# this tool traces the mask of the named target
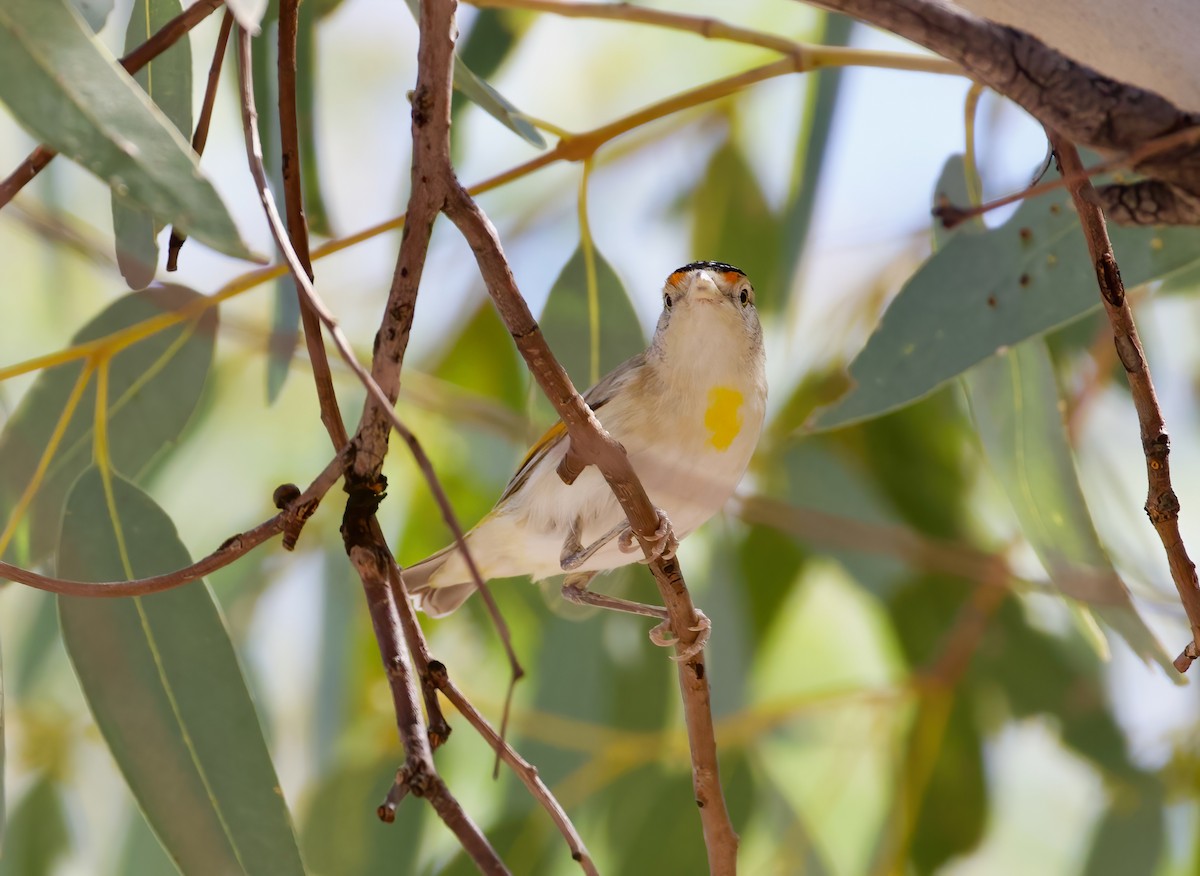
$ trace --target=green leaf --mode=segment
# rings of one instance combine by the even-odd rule
[[[300,329],[300,306],[295,287],[291,279],[281,278],[271,282],[272,308],[271,329],[268,337],[266,387],[268,404],[274,403],[283,389],[295,356]],[[263,23],[264,38],[253,41],[252,60],[255,100],[258,107],[277,107],[279,98],[277,70],[278,52],[278,11],[273,2]],[[278,112],[264,112],[259,114],[257,122],[262,145],[264,164],[270,186],[283,211],[282,140]]]
[[[192,72],[190,38],[186,36],[135,74],[134,78],[154,103],[186,138],[190,136],[192,121]],[[153,281],[157,267],[159,252],[157,237],[163,226],[147,210],[130,204],[114,192],[112,198],[113,220],[118,267],[131,288],[140,290]],[[181,0],[136,0],[132,9],[126,36],[125,51],[129,52],[145,42],[168,22],[182,12]]]
[[[151,211],[159,220],[171,222],[189,235],[230,256],[252,258],[215,189],[203,175],[189,143],[89,32],[85,23],[64,0],[6,0],[0,7],[0,97],[23,126],[44,143],[79,162],[111,186],[115,193]]]
[[[304,873],[290,819],[232,643],[206,584],[199,581],[153,596],[116,599],[59,597],[59,610],[64,641],[90,709],[109,748],[157,835],[184,873],[297,874]],[[80,476],[67,499],[57,565],[60,576],[98,581],[155,575],[185,566],[191,561],[168,515],[132,483],[115,476],[108,495],[99,470],[93,467]]]
[[[209,308],[197,317],[157,333],[114,355],[109,368],[109,439],[114,467],[129,477],[137,479],[164,449],[177,439],[196,407],[212,361],[218,317],[216,308]],[[76,362],[43,371],[0,433],[0,507],[8,514],[26,488],[83,367]],[[94,377],[68,425],[61,444],[28,511],[30,561],[39,561],[56,545],[64,498],[73,481],[91,463],[95,400]],[[196,305],[203,297],[184,286],[166,285],[127,295],[113,303],[76,334],[72,344],[93,340],[160,315]]]
[[[42,775],[37,779],[12,812],[0,861],[0,876],[49,876],[57,871],[57,862],[71,849],[71,836],[66,823],[66,814],[56,786],[48,776]]]
[[[1078,222],[1067,195],[1057,191],[1026,201],[1007,223],[991,231],[963,227],[909,279],[885,313],[879,326],[848,370],[855,385],[849,394],[817,416],[817,428],[833,428],[873,417],[913,402],[997,351],[1077,319],[1100,305],[1097,283]],[[1125,283],[1129,288],[1195,265],[1200,259],[1200,228],[1110,227],[1110,234]]]
[[[489,300],[484,300],[436,364],[430,366],[430,372],[437,377],[477,394],[499,402],[516,411],[523,411],[527,396],[528,376],[507,330]]]
[[[300,6],[297,36],[296,101],[304,211],[310,233],[331,236],[332,232],[328,211],[323,196],[320,178],[314,107],[317,87],[316,79],[318,43],[315,26],[318,18],[331,12],[341,0],[326,0],[326,2],[303,2]]]
[[[953,698],[948,715],[939,714],[942,703],[922,705],[909,742],[908,752],[904,759],[904,788],[911,793],[923,790],[917,801],[918,813],[911,841],[911,857],[917,874],[933,874],[951,858],[974,849],[983,837],[989,805],[983,764],[982,741],[970,712],[969,703],[964,696],[944,695]],[[916,771],[930,767],[931,771],[926,779]],[[929,765],[925,759],[931,755],[934,761]]]
[[[120,874],[137,874],[137,876],[177,876],[179,870],[153,832],[141,811],[135,807],[131,807],[131,816],[121,845],[119,862],[114,872]]]
[[[457,54],[454,59],[453,80],[454,88],[527,142],[540,149],[544,149],[546,145],[545,140],[533,125],[506,99],[484,80],[471,71]],[[414,18],[419,20],[419,0],[405,0]]]
[[[645,350],[646,342],[636,313],[622,283],[609,263],[596,251],[596,267],[599,347],[595,352],[593,342],[593,319],[589,312],[588,288],[582,244],[566,264],[553,285],[540,321],[541,328],[551,347],[577,388],[591,386],[602,376],[630,357]]]
[[[724,261],[746,270],[759,293],[757,306],[765,313],[779,310],[784,290],[778,284],[778,269],[780,261],[781,227],[770,208],[753,171],[734,141],[728,139],[711,157],[703,181],[696,188],[693,199],[692,251],[698,259]]]
[[[990,466],[1009,497],[1024,534],[1059,589],[1092,610],[1144,660],[1158,662],[1170,677],[1177,677],[1169,657],[1135,610],[1126,588],[1101,545],[1080,486],[1059,405],[1059,394],[1050,357],[1042,340],[1030,340],[976,366],[963,378],[974,419]]]

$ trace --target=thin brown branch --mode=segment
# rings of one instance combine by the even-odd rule
[[[541,779],[536,768],[520,756],[488,723],[462,692],[450,680],[444,663],[432,661],[429,668],[431,681],[438,691],[447,697],[457,710],[494,749],[502,760],[507,763],[537,801],[548,813],[566,841],[573,859],[579,863],[585,874],[597,876],[598,871],[584,844],[564,810]]]
[[[231,536],[209,555],[186,567],[164,574],[127,581],[85,582],[46,576],[0,561],[0,577],[48,592],[72,596],[101,597],[143,596],[165,591],[199,579],[230,564],[295,524],[297,509],[306,509],[299,525],[310,515],[311,511],[341,475],[344,463],[342,456],[338,454],[326,467],[303,494],[296,491],[295,497],[279,513],[248,531]]]
[[[278,111],[282,157],[282,172],[287,229],[290,243],[305,274],[311,282],[314,277],[309,249],[307,219],[304,211],[296,95],[296,56],[300,0],[281,0],[279,10],[278,43]],[[335,448],[345,446],[348,441],[348,434],[340,412],[330,373],[330,367],[322,337],[320,320],[299,284],[297,289],[303,333],[313,373],[322,420]]]
[[[1176,668],[1183,673],[1200,654],[1200,581],[1181,537],[1178,520],[1180,504],[1171,482],[1168,459],[1170,443],[1152,379],[1121,278],[1096,191],[1087,179],[1068,186],[1082,226],[1098,281],[1104,308],[1112,329],[1117,355],[1125,370],[1138,416],[1142,445],[1147,467],[1148,493],[1145,509],[1164,547],[1172,577],[1191,626],[1192,640],[1175,661]],[[1083,165],[1074,144],[1061,134],[1048,128],[1047,132],[1064,175],[1077,175]]]
[[[426,727],[421,718],[416,680],[401,631],[395,592],[391,587],[389,570],[394,563],[374,515],[385,486],[380,477],[365,485],[353,478],[357,445],[352,443],[344,471],[349,495],[342,528],[347,554],[360,577],[392,695],[399,735],[407,757],[400,772],[405,786],[414,795],[426,798],[483,873],[504,874],[508,871],[480,829],[469,818],[436,771]],[[416,440],[395,414],[390,400],[358,360],[332,314],[325,308],[289,239],[266,180],[253,95],[249,34],[240,30],[238,48],[242,117],[249,165],[272,235],[292,274],[301,295],[328,330],[342,358],[367,389],[369,399],[383,408],[388,423],[408,442],[436,494],[444,497],[432,468]]]
[[[130,74],[135,73],[159,55],[167,50],[216,9],[223,5],[221,0],[196,0],[198,1],[168,22],[145,42],[122,58],[119,63]],[[10,175],[0,182],[0,210],[57,155],[56,150],[40,144]]]
[[[207,78],[201,109],[196,121],[192,142],[192,147],[198,157],[202,155],[206,146],[221,72],[234,19],[230,10],[227,8],[223,16]],[[186,235],[173,227],[169,239],[166,269],[169,273],[177,270],[179,253],[186,239]]]
[[[648,558],[652,558],[659,518],[620,444],[605,431],[553,355],[517,287],[492,223],[453,177],[446,142],[443,163],[444,184],[449,188],[445,211],[472,247],[488,290],[529,369],[564,422],[576,457],[596,465],[613,491]],[[694,791],[701,818],[712,874],[735,874],[738,839],[730,820],[721,789],[706,670],[702,651],[680,662],[678,672],[692,757]],[[680,656],[696,641],[697,614],[676,559],[657,559],[649,563],[667,610]],[[453,7],[451,0],[441,0],[435,5]]]
[[[512,646],[510,632],[466,542],[465,533],[435,475],[431,464],[415,437],[398,421],[393,408],[399,393],[401,367],[408,342],[416,298],[434,222],[445,202],[445,186],[438,183],[437,176],[448,163],[451,82],[449,73],[453,51],[453,39],[448,32],[426,36],[424,17],[418,57],[418,76],[412,99],[412,130],[413,148],[410,196],[399,253],[383,317],[376,338],[369,382],[380,390],[369,394],[353,441],[355,452],[347,478],[347,491],[368,501],[385,487],[380,471],[387,451],[390,431],[393,427],[409,447],[430,486],[446,524],[493,621],[506,652],[514,682],[525,674]],[[444,159],[439,152],[439,143],[447,151]],[[352,532],[346,536],[352,540],[359,537]]]
[[[401,633],[395,594],[388,582],[390,559],[384,547],[378,545],[356,544],[348,547],[350,559],[363,583],[376,638],[382,654],[392,696],[399,734],[405,749],[405,762],[398,773],[396,784],[417,796],[426,798],[482,872],[489,874],[508,874],[508,871],[477,825],[471,821],[438,774],[433,763],[432,752],[418,705],[418,696],[412,664]],[[386,804],[378,810],[380,817],[386,821],[391,811]],[[397,791],[388,797],[394,808],[399,795]]]

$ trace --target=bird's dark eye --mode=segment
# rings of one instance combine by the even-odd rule
[[[747,305],[749,302],[749,292],[747,289],[743,288],[740,293],[740,301],[743,306]]]
[[[672,298],[668,295],[664,295],[664,307],[669,310],[673,304]]]

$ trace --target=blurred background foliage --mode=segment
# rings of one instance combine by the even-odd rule
[[[1188,638],[1163,556],[1141,507],[1145,486],[1136,422],[1065,194],[1049,195],[934,243],[927,210],[938,195],[965,200],[963,79],[866,66],[777,78],[634,129],[597,153],[586,169],[587,210],[580,211],[582,165],[558,163],[481,196],[550,341],[580,388],[645,344],[657,313],[661,279],[693,258],[734,262],[754,279],[767,334],[772,406],[759,454],[731,507],[683,545],[683,566],[697,602],[714,621],[709,666],[724,782],[748,874],[1191,874],[1200,869],[1200,717],[1194,692],[1160,667]],[[342,553],[335,492],[287,556],[273,542],[200,584],[134,603],[63,600],[10,583],[0,591],[6,817],[0,875],[197,872],[467,874],[473,867],[421,801],[405,799],[390,827],[374,817],[400,759],[391,702],[358,584]],[[213,310],[116,353],[102,372],[79,364],[1,375],[0,481],[6,558],[84,578],[164,571],[268,517],[276,484],[308,481],[328,461],[288,281],[258,284]],[[697,873],[706,869],[672,664],[646,640],[646,622],[564,605],[554,583],[501,582],[493,589],[529,676],[517,687],[511,738],[568,809],[603,873]],[[459,55],[478,81],[455,97],[454,150],[462,181],[472,184],[539,155],[538,139],[595,128],[651,102],[775,59],[769,50],[665,29],[463,6]],[[212,294],[245,273],[247,263],[189,242],[168,290],[121,298],[146,281],[163,223],[62,158],[0,213],[6,317],[0,324],[3,367],[144,321],[148,304]],[[464,524],[483,515],[550,416],[487,299],[466,245],[439,223],[419,300],[398,411],[424,442]],[[316,235],[341,236],[397,216],[408,197],[408,109],[417,31],[405,6],[380,0],[309,1],[302,6],[300,102],[307,212]],[[1196,231],[1113,232],[1172,433],[1185,539],[1197,544],[1197,380]],[[516,874],[578,873],[548,819],[507,771],[493,782],[489,749],[451,712],[455,733],[437,757],[448,783]],[[366,358],[399,239],[389,231],[315,263],[317,287]],[[478,599],[451,618],[425,624],[434,653],[483,712],[498,722],[509,671]],[[985,197],[1020,188],[1039,168],[1045,140],[1018,110],[985,94],[975,123],[976,164]],[[228,58],[203,167],[252,250],[272,251],[245,169],[232,65]],[[710,1],[686,7],[780,36],[836,46],[912,51],[894,40],[785,0]],[[449,540],[419,472],[395,449],[381,519],[401,562],[414,562]],[[77,0],[75,5],[115,54],[169,4]],[[192,84],[151,97],[198,105],[217,32],[217,15],[197,28],[176,71]],[[274,2],[255,47],[260,109],[273,105]],[[37,141],[0,110],[0,168],[13,168]],[[604,590],[648,600],[651,578],[638,566],[602,578]],[[335,361],[343,412],[355,422],[363,392]],[[91,418],[100,381],[108,381],[108,452]],[[183,752],[169,712],[218,750]],[[42,490],[22,498],[46,446],[57,444]],[[263,112],[269,167],[278,175],[277,135]],[[112,539],[112,518],[129,533],[123,550]]]

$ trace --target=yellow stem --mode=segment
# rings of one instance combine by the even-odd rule
[[[587,199],[588,185],[593,159],[584,160],[579,190],[578,203],[578,218],[585,271],[589,324],[590,357],[589,384],[594,385],[600,381],[600,310],[595,248],[588,219]]]
[[[17,529],[45,476],[47,469],[57,450],[71,421],[89,381],[95,366],[94,362],[88,361],[84,366],[67,400],[36,467],[29,481],[14,507],[3,531],[0,535],[0,557],[6,552]]]

